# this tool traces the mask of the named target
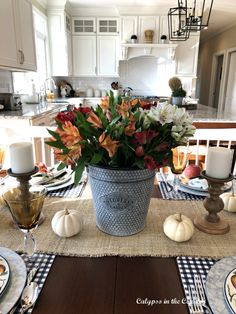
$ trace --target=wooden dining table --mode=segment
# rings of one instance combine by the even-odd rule
[[[50,270],[42,290],[33,311],[34,314],[75,314],[79,313],[84,314],[136,314],[149,313],[168,314],[172,313],[185,314],[189,313],[175,257],[168,258],[143,256],[137,257],[108,256],[100,257],[81,257],[61,256],[57,255]],[[153,197],[157,198],[161,197],[157,182],[155,182]]]

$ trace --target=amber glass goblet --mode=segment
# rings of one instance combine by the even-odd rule
[[[189,146],[179,146],[173,149],[172,148],[173,158],[171,168],[171,170],[174,175],[173,187],[175,192],[178,192],[180,185],[180,176],[183,172],[186,167],[191,150],[190,150]]]
[[[22,190],[18,187],[9,189],[2,195],[7,204],[11,213],[13,219],[15,223],[18,227],[24,234],[24,249],[28,256],[32,256],[35,252],[36,246],[35,240],[32,231],[38,226],[40,215],[42,210],[45,197],[47,190],[42,186],[34,186],[30,187],[26,197],[22,195]]]
[[[5,158],[6,148],[4,145],[0,145],[0,171],[3,167],[4,161]]]

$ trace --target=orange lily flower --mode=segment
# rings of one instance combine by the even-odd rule
[[[132,99],[131,102],[131,106],[133,107],[138,103],[139,99]]]
[[[133,115],[132,114],[129,118],[129,122],[130,121],[128,125],[125,129],[124,133],[126,134],[124,135],[131,136],[136,132],[135,123],[135,119]]]
[[[68,147],[68,148],[72,146],[83,139],[80,134],[78,128],[71,123],[70,121],[66,121],[64,125],[63,126],[63,130],[62,130],[58,128],[56,131],[59,134],[64,145]]]
[[[122,104],[117,106],[117,112],[123,117],[121,118],[125,118],[128,117],[129,113],[128,113],[130,106],[131,105],[127,102],[122,102]]]
[[[116,152],[118,148],[119,141],[113,141],[109,134],[106,138],[105,136],[105,132],[104,132],[100,135],[99,140],[100,146],[107,150],[109,157],[113,157]]]
[[[70,158],[68,154],[63,154],[63,150],[62,149],[54,148],[53,147],[55,157],[57,161],[60,161],[67,164],[67,165],[71,165],[73,164],[73,160]]]
[[[101,101],[100,105],[102,109],[106,112],[109,108],[109,98],[110,97],[106,96],[102,98]]]
[[[99,117],[92,111],[89,114],[88,119],[87,117],[87,121],[91,123],[96,128],[102,128],[102,123]]]
[[[81,145],[75,144],[77,145],[72,146],[70,149],[69,155],[73,161],[74,160],[79,159],[81,156]]]

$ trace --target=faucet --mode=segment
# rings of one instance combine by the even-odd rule
[[[47,92],[48,88],[47,90],[48,82],[49,80],[52,85],[53,85],[53,89],[56,89],[57,87],[53,78],[49,77],[47,78],[46,78],[44,82],[44,86],[45,100],[47,100]]]

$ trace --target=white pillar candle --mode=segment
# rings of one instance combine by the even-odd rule
[[[208,150],[208,155],[206,165],[206,175],[213,178],[221,179],[225,179],[229,177],[231,170],[232,163],[233,151],[229,149],[222,147],[210,147]]]
[[[13,173],[17,173],[17,174],[30,172],[34,169],[35,165],[34,166],[33,149],[32,144],[28,142],[18,142],[20,143],[15,143],[10,145],[9,148],[10,158],[11,170]]]

